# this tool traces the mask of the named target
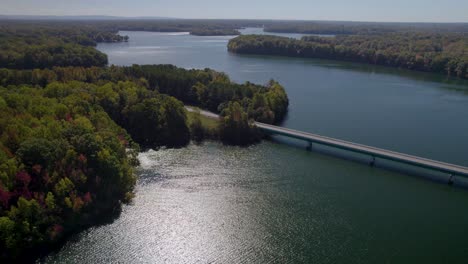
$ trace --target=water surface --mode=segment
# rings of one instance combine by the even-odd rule
[[[192,145],[185,149],[146,152],[139,155],[142,163],[136,197],[133,205],[125,206],[122,214],[113,224],[89,229],[68,243],[59,253],[48,258],[46,263],[416,263],[463,263],[468,256],[467,231],[468,215],[465,210],[468,194],[462,190],[345,161],[275,143],[267,142],[258,146],[247,148],[225,147],[215,143],[207,143],[201,146]]]

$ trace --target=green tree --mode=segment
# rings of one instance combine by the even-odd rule
[[[238,102],[230,102],[227,108],[223,110],[220,126],[220,137],[222,141],[226,144],[233,145],[248,145],[260,141],[260,134],[253,124],[249,121],[247,113],[243,110]]]
[[[193,115],[190,125],[190,131],[192,139],[196,142],[200,142],[204,140],[205,138],[205,130],[202,124],[200,113],[201,112],[198,112]]]

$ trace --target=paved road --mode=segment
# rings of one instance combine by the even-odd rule
[[[380,158],[395,161],[420,167],[450,174],[468,177],[468,168],[461,166],[424,158],[373,147],[323,136],[315,134],[299,131],[277,126],[256,122],[255,125],[259,128],[267,132],[280,135],[303,140],[312,143],[316,143],[363,154],[369,155],[375,158]],[[200,110],[200,114],[210,118],[220,118],[217,114],[202,110]],[[197,111],[190,107],[186,107],[187,110],[192,112]]]
[[[220,116],[216,114],[208,111],[203,110],[193,107],[189,106],[185,106],[186,110],[190,112],[195,112],[199,111],[201,115],[211,118],[216,119],[220,118],[218,117]]]

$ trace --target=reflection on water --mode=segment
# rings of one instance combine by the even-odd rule
[[[263,60],[265,64],[272,62],[276,62],[280,61],[284,63],[310,65],[340,70],[361,72],[368,74],[385,74],[403,77],[400,81],[404,82],[408,80],[406,78],[418,81],[427,82],[433,82],[443,84],[447,84],[446,86],[442,85],[441,88],[453,89],[453,86],[461,90],[468,91],[468,80],[450,77],[440,74],[429,73],[409,70],[405,69],[359,63],[342,61],[328,60],[322,59],[300,58],[283,57],[266,55],[235,54],[235,56],[246,58]]]
[[[423,263],[452,262],[468,258],[466,246],[468,239],[464,231],[468,221],[466,206],[467,192],[389,172],[272,143],[266,143],[248,148],[225,147],[215,143],[206,143],[200,146],[192,145],[187,149],[152,151],[140,154],[141,166],[136,198],[132,205],[125,206],[120,218],[110,225],[92,228],[75,237],[59,253],[49,256],[45,263],[294,263],[413,263],[417,261]]]

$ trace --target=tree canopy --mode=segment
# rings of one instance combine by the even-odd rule
[[[96,223],[120,210],[122,204],[131,200],[136,179],[132,168],[138,164],[137,155],[140,148],[183,147],[193,138],[199,140],[206,136],[222,139],[226,144],[246,145],[258,142],[260,136],[252,124],[253,118],[270,123],[280,123],[287,112],[288,98],[282,86],[273,81],[265,85],[233,83],[225,74],[208,69],[188,70],[169,65],[136,65],[129,67],[107,66],[107,57],[94,48],[97,42],[127,40],[115,31],[83,25],[38,23],[35,27],[27,23],[4,26],[0,23],[0,128],[0,262],[33,261],[36,257],[47,252],[71,234]],[[189,122],[184,104],[195,105],[224,115],[215,129],[203,129],[201,120]]]
[[[61,97],[48,97],[48,91],[23,86],[19,87],[0,88],[1,115],[0,124],[0,259],[10,260],[20,258],[29,258],[24,253],[29,250],[34,255],[46,245],[56,243],[68,233],[72,232],[81,226],[85,226],[96,217],[111,212],[130,197],[135,183],[132,167],[136,161],[136,152],[138,148],[124,129],[115,124],[107,114],[86,95],[77,91]]]

